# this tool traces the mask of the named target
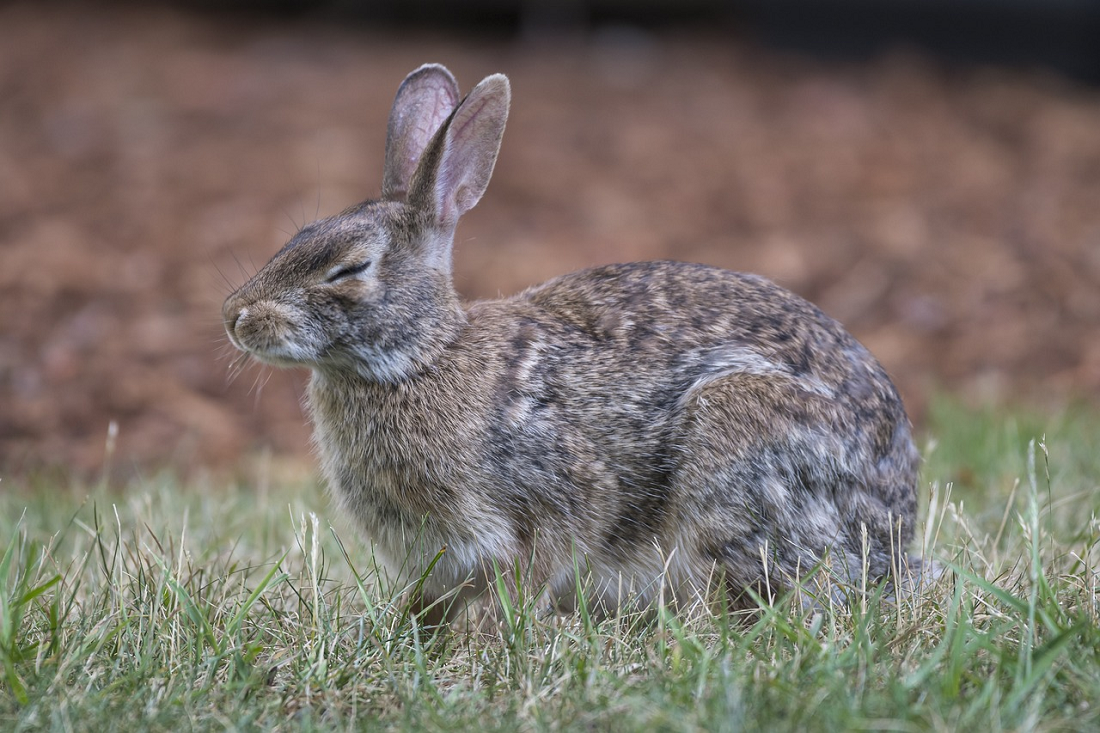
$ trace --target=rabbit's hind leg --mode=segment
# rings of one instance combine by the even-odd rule
[[[679,404],[678,437],[681,459],[674,478],[676,526],[691,542],[688,548],[694,572],[721,579],[722,589],[735,607],[752,604],[746,593],[749,588],[768,600],[806,575],[823,568],[850,578],[864,566],[861,554],[866,551],[864,539],[853,534],[835,497],[854,490],[858,474],[849,463],[847,448],[836,432],[836,405],[823,394],[805,389],[798,380],[783,374],[739,373],[707,379],[688,392]],[[871,552],[875,573],[888,568],[890,549],[878,547],[876,534]]]

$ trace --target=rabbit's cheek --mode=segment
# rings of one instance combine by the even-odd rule
[[[313,304],[314,310],[323,310],[334,314],[339,313],[342,317],[349,318],[365,305],[377,299],[375,292],[378,288],[375,283],[353,280],[339,285],[327,294],[326,302]]]

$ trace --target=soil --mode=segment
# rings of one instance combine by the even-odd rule
[[[446,62],[465,87],[498,70],[513,80],[513,108],[500,159],[486,197],[459,227],[455,282],[467,298],[493,297],[584,266],[623,260],[673,258],[762,273],[819,304],[871,348],[895,378],[917,422],[938,389],[975,401],[1022,401],[1053,409],[1071,399],[1100,400],[1100,92],[1039,71],[943,67],[914,53],[895,52],[862,64],[826,63],[761,49],[728,33],[597,29],[576,37],[501,38],[398,32],[368,26],[210,18],[162,8],[4,4],[0,10],[0,468],[16,472],[53,464],[94,476],[108,455],[124,469],[228,467],[259,451],[296,461],[309,455],[307,419],[300,402],[305,375],[252,366],[231,381],[234,357],[221,328],[220,304],[302,224],[378,194],[386,115],[399,80],[424,61]],[[119,430],[108,449],[110,424]]]

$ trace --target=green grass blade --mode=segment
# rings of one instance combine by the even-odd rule
[[[287,574],[280,571],[283,563],[289,553],[288,549],[275,563],[248,597],[240,606],[237,611],[227,624],[226,630],[229,637],[234,639],[239,634],[242,624],[255,605],[268,589],[275,584],[283,582],[289,578]]]

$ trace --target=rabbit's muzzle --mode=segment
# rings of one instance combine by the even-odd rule
[[[262,361],[276,365],[311,363],[317,356],[309,346],[307,338],[302,338],[304,330],[300,311],[294,307],[275,301],[268,300],[245,304],[235,303],[232,299],[227,302],[223,311],[224,326],[231,343],[237,348]]]

